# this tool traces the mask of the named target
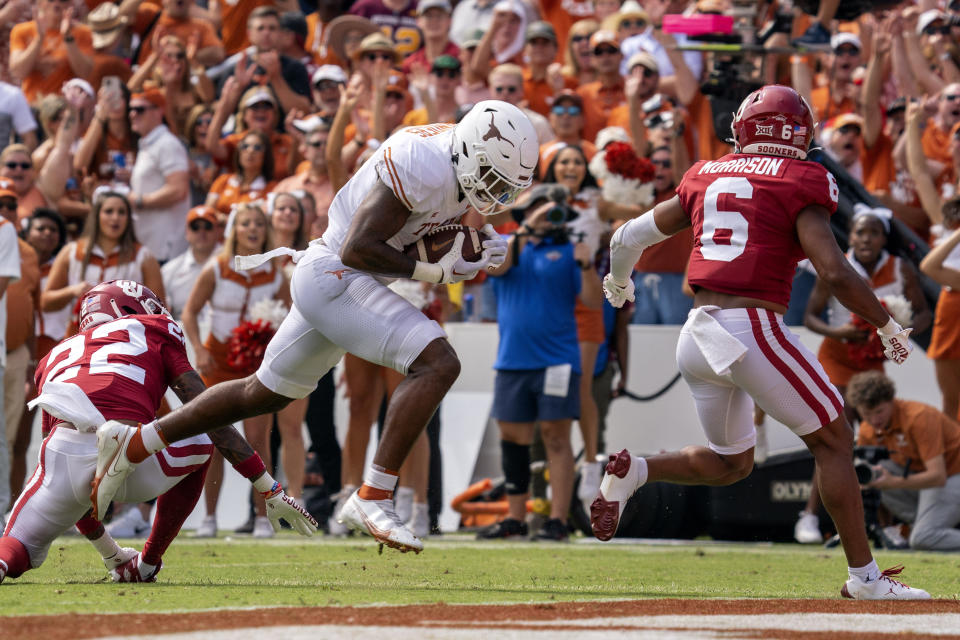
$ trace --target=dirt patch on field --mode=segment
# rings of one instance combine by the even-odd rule
[[[619,624],[616,619],[647,616],[721,616],[771,614],[869,614],[873,615],[960,614],[960,600],[938,600],[915,602],[867,602],[836,600],[698,600],[657,599],[651,600],[604,602],[580,602],[522,605],[458,605],[438,604],[382,607],[274,607],[265,609],[159,614],[64,615],[3,617],[4,640],[36,639],[53,640],[77,640],[132,632],[166,633],[299,625],[395,626],[432,628],[436,626],[501,629],[556,630],[585,629],[577,620],[605,619],[604,630],[638,631],[636,621]],[[823,632],[777,629],[751,629],[746,637],[805,640],[823,637]],[[830,635],[846,639],[880,640],[904,637],[898,633],[885,633],[873,629],[863,632],[845,631]],[[910,638],[941,638],[946,636],[917,634]]]

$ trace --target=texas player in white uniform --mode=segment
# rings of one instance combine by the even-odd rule
[[[211,427],[258,414],[277,411],[293,399],[308,396],[318,381],[347,351],[377,364],[391,367],[407,375],[392,396],[379,446],[361,488],[347,500],[340,514],[341,522],[372,535],[378,542],[405,551],[420,551],[423,543],[406,528],[393,511],[392,495],[400,468],[412,446],[459,373],[459,362],[441,327],[385,285],[397,276],[435,283],[448,283],[471,279],[482,268],[503,264],[507,243],[487,225],[482,256],[472,263],[461,258],[462,233],[437,263],[419,262],[399,251],[438,226],[460,217],[471,205],[483,214],[493,214],[532,182],[538,152],[536,131],[521,110],[507,103],[492,100],[478,103],[457,125],[434,125],[406,128],[390,137],[337,194],[329,209],[330,225],[321,240],[313,242],[297,265],[291,283],[292,309],[271,341],[259,370],[251,377],[214,386],[192,402],[140,430],[109,422],[100,431],[101,454],[93,497],[96,510],[108,504],[116,479],[141,459],[141,442],[147,453]]]
[[[877,327],[888,358],[900,364],[910,353],[909,332],[891,318],[863,279],[852,268],[837,245],[828,222],[840,196],[834,177],[820,164],[805,161],[814,128],[811,107],[793,88],[769,84],[746,97],[734,117],[732,131],[737,151],[716,161],[699,161],[686,172],[675,197],[620,227],[611,240],[611,273],[603,280],[607,297],[616,308],[633,297],[631,271],[643,250],[692,225],[695,239],[687,278],[695,291],[694,307],[678,338],[677,364],[693,395],[708,445],[645,457],[632,456],[626,449],[610,457],[598,497],[591,506],[591,523],[595,536],[606,541],[616,533],[624,504],[646,482],[662,481],[686,484],[727,485],[746,477],[752,471],[755,434],[752,418],[753,402],[791,428],[805,443],[815,458],[823,501],[837,527],[847,559],[849,579],[841,589],[842,596],[861,599],[929,599],[928,592],[906,586],[894,578],[900,568],[880,572],[869,550],[859,489],[852,464],[852,432],[843,416],[841,397],[814,356],[783,323],[795,266],[806,255],[842,303]]]
[[[79,333],[56,345],[37,367],[38,398],[30,404],[42,407],[44,428],[50,431],[40,448],[38,467],[15,504],[0,544],[0,581],[41,565],[52,541],[76,523],[105,559],[115,581],[130,582],[153,581],[161,566],[161,558],[199,498],[213,445],[265,494],[272,524],[278,530],[281,517],[301,533],[311,535],[317,524],[266,472],[262,460],[231,425],[187,439],[151,458],[125,479],[115,497],[125,502],[140,502],[158,497],[156,518],[142,553],[120,548],[108,537],[93,535],[103,527],[85,515],[90,509],[88,495],[97,457],[95,430],[108,418],[139,423],[154,416],[169,385],[184,402],[197,396],[204,385],[189,363],[181,330],[149,289],[137,282],[120,280],[99,284],[82,297]]]

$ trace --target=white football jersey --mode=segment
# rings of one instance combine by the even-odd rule
[[[465,197],[461,198],[452,158],[452,139],[454,124],[433,124],[423,126],[407,127],[390,136],[336,195],[328,210],[329,225],[323,236],[323,243],[339,254],[356,210],[379,182],[383,182],[410,211],[410,216],[400,231],[388,240],[388,244],[399,250],[421,238],[436,227],[458,218],[466,211],[469,203]]]

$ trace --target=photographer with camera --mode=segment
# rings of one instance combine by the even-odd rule
[[[960,425],[933,407],[918,402],[896,399],[894,382],[878,371],[859,373],[851,379],[847,389],[847,401],[855,407],[863,419],[860,425],[858,445],[882,446],[888,450],[890,457],[872,466],[872,477],[868,477],[862,464],[858,470],[858,478],[865,488],[880,489],[881,503],[898,518],[912,525],[909,542],[912,549],[947,551],[960,549],[960,530],[955,528],[960,522]]]
[[[493,416],[498,422],[501,435],[502,464],[509,507],[508,517],[478,534],[480,539],[494,539],[528,535],[525,518],[530,481],[530,451],[535,424],[539,422],[549,464],[552,495],[550,517],[533,537],[537,539],[562,541],[568,538],[567,515],[570,507],[575,465],[570,438],[572,420],[580,415],[580,392],[581,362],[574,308],[579,297],[588,307],[600,309],[602,297],[600,280],[593,266],[591,249],[583,243],[573,244],[564,224],[577,215],[566,203],[568,191],[558,184],[543,184],[532,189],[524,204],[513,211],[522,225],[509,237],[506,262],[489,272],[494,277],[500,338],[497,356]]]

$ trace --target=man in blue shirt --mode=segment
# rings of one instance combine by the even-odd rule
[[[574,466],[570,437],[572,420],[579,416],[580,355],[574,309],[578,295],[587,306],[599,307],[603,300],[599,277],[594,269],[588,245],[571,244],[563,225],[571,211],[549,199],[550,189],[557,189],[557,185],[542,185],[534,188],[524,208],[525,222],[508,240],[508,257],[504,264],[492,271],[497,302],[500,339],[495,365],[496,375],[493,414],[500,426],[502,459],[509,510],[508,518],[480,533],[480,538],[503,538],[528,534],[524,519],[530,479],[530,447],[538,421],[549,461],[552,496],[550,517],[533,537],[548,540],[566,540],[568,532],[566,521],[572,494]]]

